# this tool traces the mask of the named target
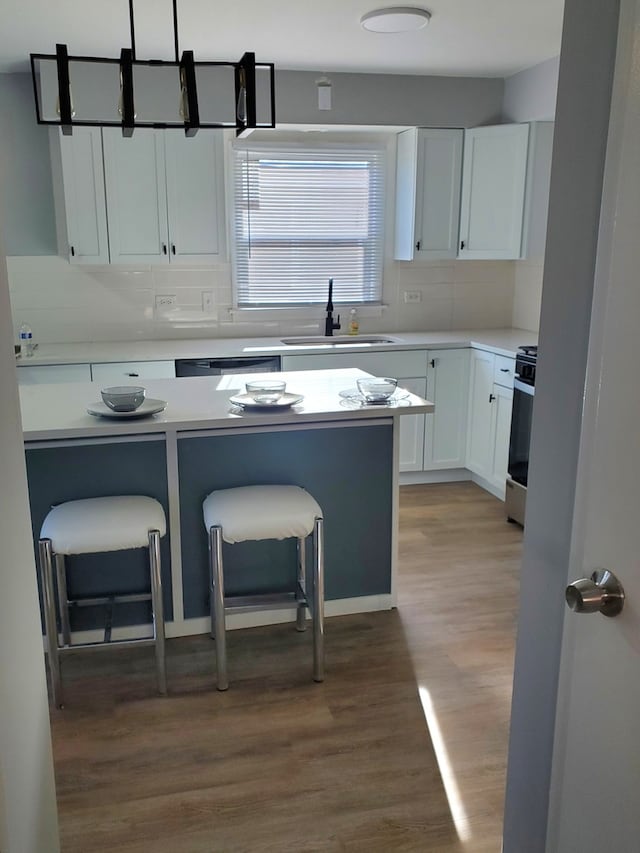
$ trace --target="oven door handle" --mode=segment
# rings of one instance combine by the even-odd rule
[[[533,396],[535,391],[534,386],[524,383],[520,380],[516,378],[514,381],[514,389],[522,392],[528,395]]]

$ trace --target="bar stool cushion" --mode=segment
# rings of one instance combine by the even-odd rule
[[[40,535],[40,539],[51,539],[53,552],[64,555],[106,552],[148,547],[148,534],[150,530],[158,530],[163,537],[166,532],[166,522],[163,507],[159,502],[149,496],[108,496],[67,502],[53,507],[44,520]]]
[[[313,497],[301,487],[288,485],[264,485],[240,487],[211,492],[203,503],[204,524],[207,530],[215,526],[221,526],[224,541],[231,544],[249,540],[300,538],[308,536],[313,530],[315,519],[322,516],[322,510]]]

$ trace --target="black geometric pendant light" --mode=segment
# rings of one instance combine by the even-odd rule
[[[253,52],[246,52],[238,62],[220,61],[195,61],[193,51],[179,52],[177,8],[177,0],[172,0],[175,61],[137,59],[136,55],[133,0],[129,0],[131,47],[122,49],[119,58],[69,56],[66,44],[57,44],[55,54],[30,54],[37,120],[39,124],[57,126],[68,136],[76,126],[120,126],[124,136],[131,136],[137,127],[183,129],[187,136],[194,136],[200,128],[235,128],[239,137],[254,129],[275,127],[275,72],[273,63],[257,63]]]

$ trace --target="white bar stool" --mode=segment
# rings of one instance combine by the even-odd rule
[[[297,605],[296,627],[300,632],[305,630],[305,608],[311,609],[313,628],[313,681],[320,682],[324,680],[324,559],[322,510],[313,497],[301,487],[286,485],[265,485],[241,487],[211,492],[203,503],[204,523],[209,535],[210,603],[212,634],[216,643],[217,687],[220,691],[228,689],[225,612],[241,609],[245,612]],[[297,538],[298,569],[295,591],[257,596],[225,596],[222,550],[222,540],[231,544],[251,540]],[[305,540],[312,533],[314,546],[313,587],[311,597],[306,592]]]
[[[161,694],[166,694],[165,635],[160,556],[160,538],[166,534],[166,518],[161,504],[153,498],[145,496],[113,496],[71,501],[53,507],[44,519],[39,540],[39,564],[43,592],[47,650],[53,703],[57,707],[63,707],[59,653],[80,648],[94,648],[111,643],[110,611],[114,603],[151,600],[153,624],[153,637],[136,640],[113,641],[112,645],[155,644],[155,650],[158,687]],[[116,595],[70,600],[67,595],[65,556],[134,549],[149,547],[150,593]],[[103,643],[71,644],[69,606],[91,606],[105,604],[109,608]],[[58,607],[62,632],[63,644],[59,643],[54,589],[53,568],[55,559]]]

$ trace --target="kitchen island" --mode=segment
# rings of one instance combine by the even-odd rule
[[[244,387],[248,374],[145,381],[148,397],[167,401],[164,412],[140,419],[97,418],[85,412],[88,406],[100,399],[100,383],[77,383],[22,387],[20,391],[34,540],[51,505],[74,499],[113,494],[147,494],[161,501],[168,519],[168,535],[162,542],[163,577],[168,637],[208,631],[207,539],[202,519],[202,500],[212,490],[250,484],[289,483],[306,487],[322,506],[325,518],[327,615],[385,609],[394,606],[397,552],[398,424],[400,416],[433,412],[433,405],[410,393],[395,406],[362,406],[339,395],[354,386],[363,371],[349,369],[282,373],[289,391],[305,395],[300,403],[288,409],[243,410],[231,404],[229,398]],[[235,544],[226,556],[228,594],[259,593],[263,587],[286,587],[295,568],[295,541]],[[68,559],[68,574],[72,597],[111,591],[138,592],[145,587],[147,571],[143,550]],[[143,604],[122,605],[114,615],[114,640],[140,635],[150,619]],[[99,639],[102,614],[87,606],[71,616],[75,642]],[[293,612],[232,615],[229,628],[295,618]]]

